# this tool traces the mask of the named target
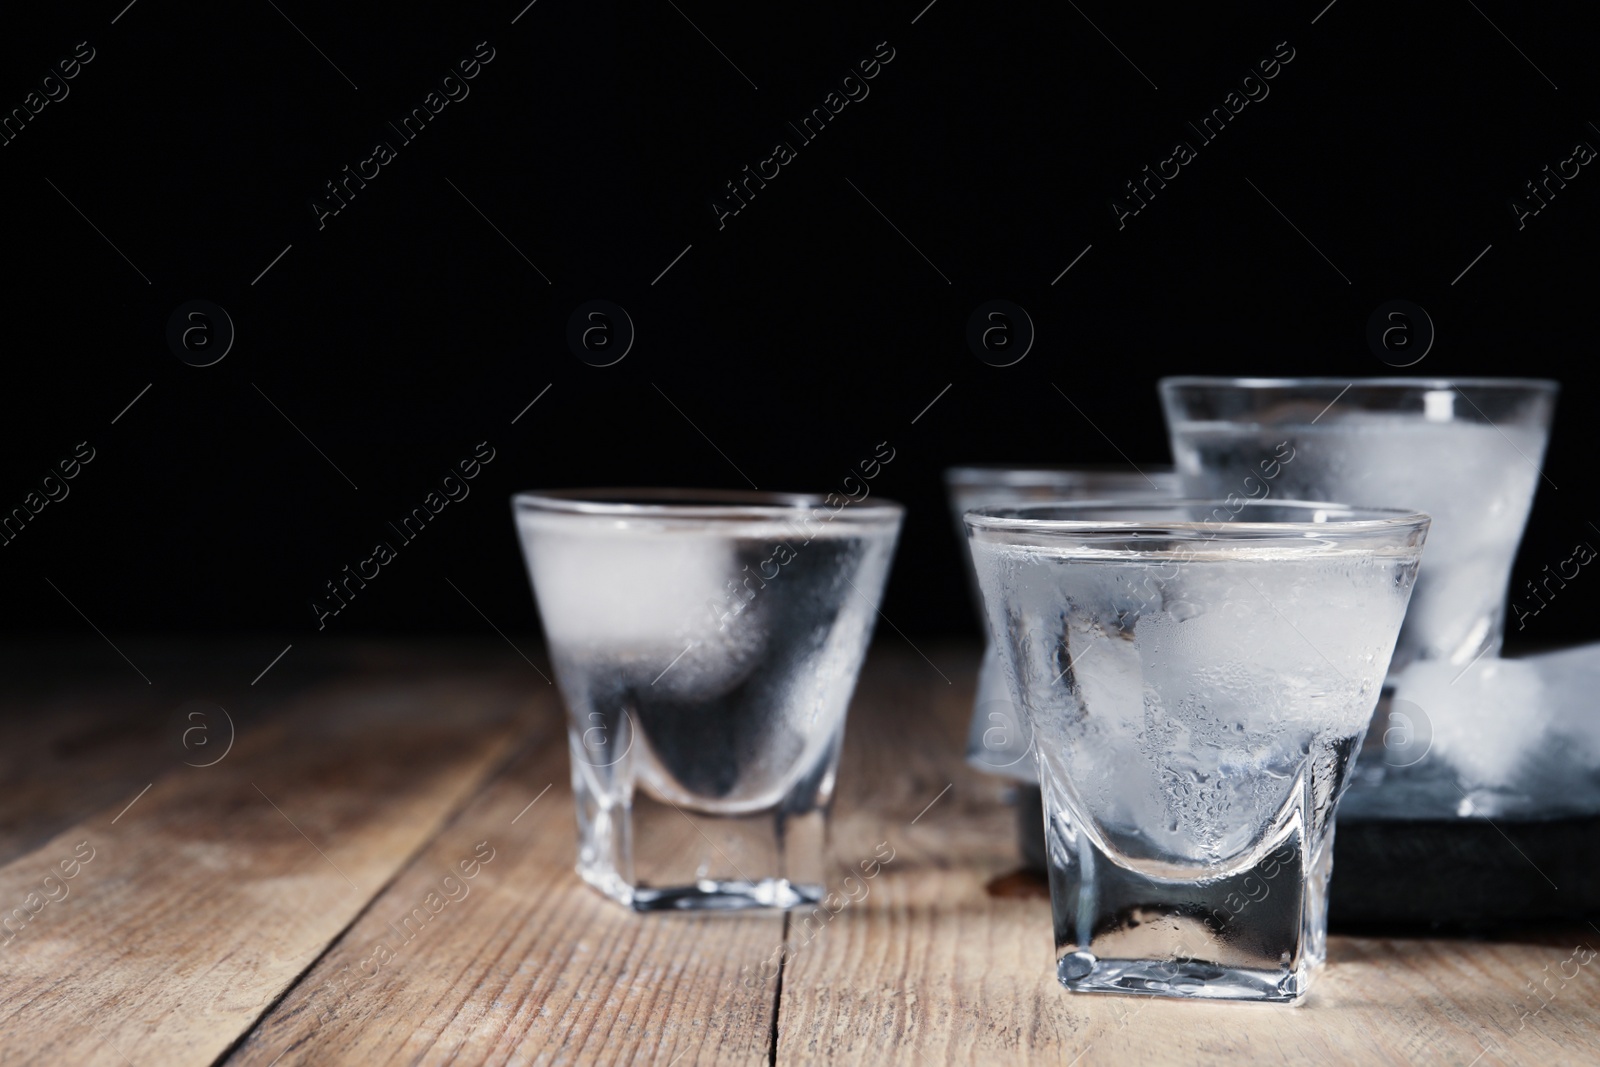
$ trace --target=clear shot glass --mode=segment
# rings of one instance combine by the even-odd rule
[[[1339,500],[1367,506],[1421,509],[1434,518],[1428,555],[1393,659],[1396,671],[1416,660],[1439,660],[1458,667],[1498,653],[1502,644],[1510,574],[1538,483],[1559,385],[1547,380],[1478,378],[1278,379],[1172,377],[1158,385],[1183,494],[1218,498]]]
[[[988,506],[1012,506],[1053,501],[1112,500],[1163,494],[1177,496],[1178,480],[1169,467],[1119,468],[968,465],[950,468],[945,473],[946,491],[959,540],[967,540],[963,517],[967,511]],[[1011,699],[992,642],[986,639],[968,733],[967,758],[972,767],[1027,783],[1037,783],[1029,731]],[[974,607],[987,636],[983,602],[969,553],[963,552]],[[1038,805],[1025,803],[1019,805],[1024,816]]]
[[[578,874],[606,895],[637,910],[789,908],[823,898],[827,823],[847,708],[869,641],[904,511],[882,500],[833,506],[821,496],[691,490],[530,491],[513,497],[513,511],[559,687],[565,700],[579,836]]]
[[[1289,1002],[1302,998],[1324,957],[1335,808],[1368,725],[1405,612],[1430,519],[1424,514],[1319,503],[1153,500],[981,509],[966,516],[969,544],[1007,682],[1031,723],[1043,799],[1058,978],[1071,991]]]

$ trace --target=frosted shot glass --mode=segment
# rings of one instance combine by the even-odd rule
[[[831,506],[820,496],[692,490],[623,490],[530,491],[513,497],[514,514],[558,684],[565,700],[579,839],[577,873],[602,893],[636,910],[788,908],[823,898],[827,823],[848,703],[867,648],[904,511],[887,501]]]
[[[957,535],[963,545],[967,537],[963,517],[967,511],[981,507],[1078,500],[1114,500],[1155,495],[1177,496],[1178,480],[1170,468],[1145,466],[1142,470],[1128,468],[967,465],[945,470],[946,490]],[[967,761],[976,768],[1025,783],[1037,784],[1030,734],[1012,702],[984,618],[983,601],[969,552],[962,552],[974,608],[986,636],[967,742]],[[1025,800],[1018,805],[1020,818],[1037,814],[1037,804]],[[1025,852],[1033,837],[1025,829],[1023,839]]]
[[[1496,656],[1502,645],[1511,570],[1537,487],[1559,384],[1548,380],[1479,378],[1283,379],[1172,377],[1158,383],[1175,462],[1186,496],[1334,500],[1365,506],[1419,509],[1433,517],[1429,549],[1394,656],[1396,672],[1417,660],[1438,660],[1463,668],[1481,655]]]
[[[1413,584],[1429,519],[1420,513],[1315,503],[1177,500],[1118,503],[1092,502],[981,509],[966,516],[969,544],[1007,682],[1031,723],[1043,799],[1058,978],[1071,991],[1293,1003],[1303,997],[1324,959],[1334,814],[1378,697]]]

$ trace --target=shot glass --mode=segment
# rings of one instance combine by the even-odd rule
[[[1114,500],[1158,494],[1177,496],[1177,477],[1170,468],[1022,467],[973,465],[950,468],[945,473],[946,489],[958,538],[965,543],[964,513],[977,508],[1075,500]],[[978,769],[1034,785],[1038,782],[1029,731],[1011,699],[992,642],[986,638],[967,741],[967,761]],[[985,633],[983,600],[969,553],[963,551],[973,604]],[[1027,794],[1019,802],[1019,818],[1038,814],[1037,794]],[[1037,818],[1022,833],[1025,853],[1037,833]]]
[[[1070,991],[1290,1002],[1301,999],[1324,959],[1335,808],[1373,711],[1405,611],[1429,521],[1426,514],[1303,502],[1148,500],[979,509],[964,520],[990,624],[1012,694],[1031,722],[1043,798],[1058,978]]]
[[[848,703],[869,641],[904,512],[886,500],[833,506],[836,497],[692,490],[583,490],[522,493],[513,498],[513,509],[556,676],[565,701],[579,840],[577,872],[596,889],[636,910],[789,908],[823,898],[827,823]]]
[[[1159,388],[1183,493],[1189,496],[1326,500],[1423,510],[1434,518],[1429,550],[1393,660],[1397,672],[1416,660],[1441,660],[1460,668],[1501,648],[1511,570],[1540,476],[1558,384],[1547,380],[1476,378],[1276,379],[1179,377],[1162,379]]]

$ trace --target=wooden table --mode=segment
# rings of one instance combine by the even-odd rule
[[[977,655],[972,647],[876,647],[852,708],[836,815],[835,851],[845,864],[894,850],[867,896],[822,924],[779,915],[635,915],[600,898],[572,874],[575,826],[557,692],[509,649],[352,645],[297,652],[254,688],[243,683],[273,652],[265,643],[244,650],[126,649],[142,669],[184,684],[84,676],[83,661],[110,656],[105,647],[15,654],[40,681],[8,685],[0,753],[0,907],[12,922],[0,930],[0,1062],[87,1065],[490,1063],[788,1064],[1183,1063],[1589,1064],[1600,1060],[1600,963],[1573,949],[1600,945],[1600,929],[1587,925],[1472,942],[1387,936],[1330,938],[1329,963],[1305,1006],[1290,1008],[1069,995],[1054,982],[1047,902],[1017,878],[1012,816],[1002,783],[968,770],[960,759]],[[197,694],[224,694],[233,736],[217,714],[182,703]],[[788,950],[779,976],[762,977],[780,945]]]

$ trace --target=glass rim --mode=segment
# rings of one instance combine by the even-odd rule
[[[1332,502],[1293,500],[1247,500],[1235,511],[1224,499],[1153,496],[1112,500],[1039,502],[1017,505],[993,505],[967,510],[962,518],[970,533],[1062,534],[1123,540],[1145,536],[1166,541],[1193,539],[1216,540],[1220,531],[1236,531],[1232,536],[1251,539],[1359,536],[1411,529],[1426,529],[1432,521],[1429,514],[1414,509],[1367,507]],[[1087,517],[1087,512],[1141,510],[1187,511],[1200,508],[1227,511],[1235,515],[1252,508],[1344,513],[1353,517],[1302,521],[1161,519],[1108,519]],[[1083,512],[1084,518],[1029,516],[1029,512]]]
[[[1436,377],[1270,377],[1179,375],[1159,378],[1156,386],[1163,392],[1173,389],[1200,387],[1225,387],[1248,390],[1287,390],[1328,387],[1394,389],[1438,389],[1461,387],[1553,394],[1559,392],[1562,383],[1553,379],[1517,377],[1450,376]]]
[[[830,521],[881,522],[902,518],[905,508],[896,502],[880,498],[855,502],[846,496],[846,503],[835,509],[826,503],[828,495],[751,490],[703,489],[668,487],[622,487],[533,490],[520,491],[512,495],[513,510],[601,518],[616,518],[721,520],[780,519],[811,513],[813,509],[827,509]]]

